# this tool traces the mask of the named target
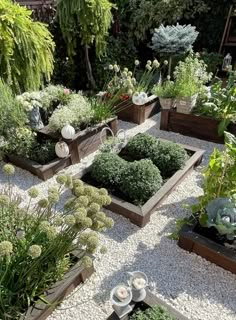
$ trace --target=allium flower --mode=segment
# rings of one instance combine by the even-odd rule
[[[7,241],[4,241],[0,242],[0,256],[10,255],[13,251],[13,246],[11,242]]]
[[[93,224],[92,219],[87,217],[87,218],[84,219],[83,223],[83,227],[86,228],[90,228],[92,225]]]
[[[128,73],[128,76],[132,77],[133,74],[130,70]]]
[[[64,220],[65,222],[68,226],[72,226],[76,223],[76,219],[75,219],[74,215],[70,215],[72,214],[68,215],[67,215]]]
[[[116,63],[113,67],[115,72],[118,73],[119,71],[120,70],[118,65]]]
[[[154,68],[158,68],[160,64],[158,61],[158,60],[155,59],[153,62],[153,66]]]
[[[107,218],[104,212],[100,211],[101,212],[97,212],[95,217],[97,217],[95,218],[102,221],[105,220]]]
[[[108,196],[99,196],[97,200],[97,203],[101,205],[102,206],[107,205],[111,203],[111,198]]]
[[[8,196],[6,195],[0,195],[0,206],[7,206],[9,204],[10,200]]]
[[[133,92],[132,88],[131,90],[130,88],[127,92],[128,95],[131,96],[132,96]]]
[[[169,75],[167,75],[167,80],[170,80],[171,78],[171,76]]]
[[[153,61],[149,60],[146,62],[148,63],[146,64],[151,66],[152,62]]]
[[[9,164],[5,164],[3,167],[3,172],[4,174],[9,176],[14,174],[15,173],[15,169],[13,165]]]
[[[110,64],[108,67],[109,70],[113,70],[113,65]]]
[[[59,194],[53,193],[49,193],[48,198],[49,203],[53,204],[58,202],[59,200]]]
[[[112,218],[106,218],[105,224],[108,229],[112,228],[114,224],[114,222]]]
[[[92,260],[90,257],[86,256],[85,256],[81,259],[81,263],[85,268],[89,268],[92,267],[92,263],[93,265]]]
[[[100,205],[96,203],[91,203],[89,207],[89,211],[93,213],[95,213],[99,211],[100,209]]]
[[[127,67],[125,69],[124,67],[124,72],[128,73],[129,71]]]
[[[50,223],[47,221],[42,221],[39,226],[40,231],[44,232],[48,232],[47,231],[50,226]]]
[[[163,64],[164,62],[164,65],[168,65],[168,60],[164,60]]]
[[[46,232],[47,238],[50,240],[54,239],[57,235],[57,231],[55,227],[51,226],[50,226]]]
[[[84,189],[84,194],[88,196],[91,196],[94,192],[94,188],[91,186],[85,186]]]
[[[122,76],[126,78],[128,75],[129,74],[125,71],[123,71],[122,74]]]
[[[25,235],[25,231],[21,229],[18,229],[16,232],[16,238],[20,240],[24,239]]]
[[[40,246],[38,245],[33,245],[29,247],[28,255],[33,259],[40,257],[40,256],[42,252],[42,250]]]
[[[48,199],[44,198],[42,200],[41,198],[38,202],[38,206],[42,208],[47,208],[49,204]]]
[[[104,188],[102,188],[98,190],[98,193],[101,195],[108,195],[108,191]]]
[[[63,220],[62,217],[58,216],[56,218],[55,216],[54,223],[56,226],[61,226],[63,224]]]
[[[56,177],[57,184],[58,183],[61,185],[65,184],[67,181],[67,176],[65,175],[60,175]]]
[[[100,253],[102,254],[106,254],[107,252],[107,248],[104,246],[103,245],[100,249]]]
[[[76,180],[73,180],[73,187],[75,188],[79,187],[83,187],[84,184],[82,180],[78,179],[74,179]]]
[[[74,215],[76,222],[76,223],[83,224],[85,220],[85,219],[87,216],[87,212],[85,211],[86,212],[80,211],[82,212],[76,211],[74,214]]]
[[[133,77],[131,80],[134,86],[137,82],[136,79]]]
[[[75,188],[74,189],[74,194],[78,197],[84,194],[84,188],[82,185],[81,187],[79,186]]]
[[[98,246],[99,242],[99,241],[96,235],[91,235],[93,236],[89,236],[87,240],[87,246],[94,248],[96,248]]]
[[[152,70],[152,67],[151,66],[147,64],[146,67],[147,70],[150,71]]]
[[[82,206],[86,207],[88,205],[89,201],[89,199],[85,196],[80,196],[77,200],[78,204],[80,204]]]
[[[135,60],[134,64],[135,62],[135,66],[138,66],[140,64],[139,60]]]
[[[39,194],[39,192],[37,188],[33,187],[28,190],[28,195],[32,198],[37,198]]]

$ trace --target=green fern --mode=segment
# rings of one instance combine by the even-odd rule
[[[30,17],[31,11],[9,0],[0,0],[0,72],[1,76],[6,83],[11,86],[14,91],[18,93],[21,91],[35,90],[39,88],[44,78],[49,81],[53,70],[53,59],[54,43],[50,33],[44,24],[38,22],[34,22]]]

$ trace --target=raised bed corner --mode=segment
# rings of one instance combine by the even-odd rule
[[[155,96],[151,96],[149,101],[145,104],[140,106],[138,105],[134,105],[130,99],[118,104],[118,106],[115,106],[118,118],[124,121],[140,124],[144,123],[146,119],[147,119],[158,113],[160,111],[160,107],[159,98]]]
[[[67,296],[81,283],[83,282],[91,276],[95,270],[93,265],[89,268],[85,268],[77,263],[67,272],[62,280],[55,283],[50,289],[46,291],[45,298],[48,303],[47,305],[42,302],[38,302],[33,306],[29,308],[25,314],[21,316],[20,320],[45,320],[53,311],[63,300]]]
[[[179,113],[174,110],[161,110],[161,116],[160,129],[162,130],[175,132],[184,135],[192,137],[203,140],[210,141],[215,143],[224,144],[224,137],[218,135],[218,126],[220,121],[213,119],[208,117],[191,114],[187,114]],[[236,123],[232,123],[228,126],[227,131],[235,135],[236,135]]]
[[[190,319],[186,317],[176,310],[170,305],[153,294],[149,291],[147,291],[147,295],[145,299],[141,302],[137,303],[133,302],[131,302],[130,306],[132,307],[133,311],[129,314],[121,318],[120,319],[114,311],[107,319],[108,320],[129,320],[131,315],[136,311],[139,309],[143,310],[143,311],[147,309],[155,306],[159,306],[165,308],[170,314],[173,317],[177,320],[190,320]]]
[[[200,164],[205,150],[203,150],[196,148],[190,146],[182,145],[187,152],[191,153],[191,157],[187,160],[183,169],[179,170],[162,186],[158,192],[148,200],[145,204],[141,206],[137,206],[122,199],[110,194],[112,200],[111,204],[105,207],[115,213],[119,214],[129,219],[131,222],[140,227],[144,227],[150,220],[151,215],[156,209],[168,196],[175,188],[194,168]],[[77,174],[74,178],[81,178],[81,174]],[[86,168],[85,173],[89,171],[89,168]],[[166,141],[161,139],[159,140]]]
[[[215,242],[214,241],[203,236],[195,232],[194,231],[194,225],[189,226],[185,225],[182,229],[180,233],[179,238],[178,245],[186,251],[194,253],[219,266],[235,274],[236,274],[236,252]]]

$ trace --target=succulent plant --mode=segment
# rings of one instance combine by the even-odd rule
[[[224,235],[229,240],[234,240],[236,236],[236,202],[228,198],[217,198],[211,201],[210,201],[206,207],[206,211],[207,219],[206,223],[207,227],[212,227],[216,228],[220,235]]]

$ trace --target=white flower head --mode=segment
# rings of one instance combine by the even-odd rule
[[[112,71],[113,69],[113,65],[110,64],[108,67],[108,69]]]
[[[135,66],[138,66],[140,64],[139,60],[135,60],[134,64],[135,62]]]
[[[113,67],[115,72],[118,73],[120,69],[118,65],[116,63]]]

